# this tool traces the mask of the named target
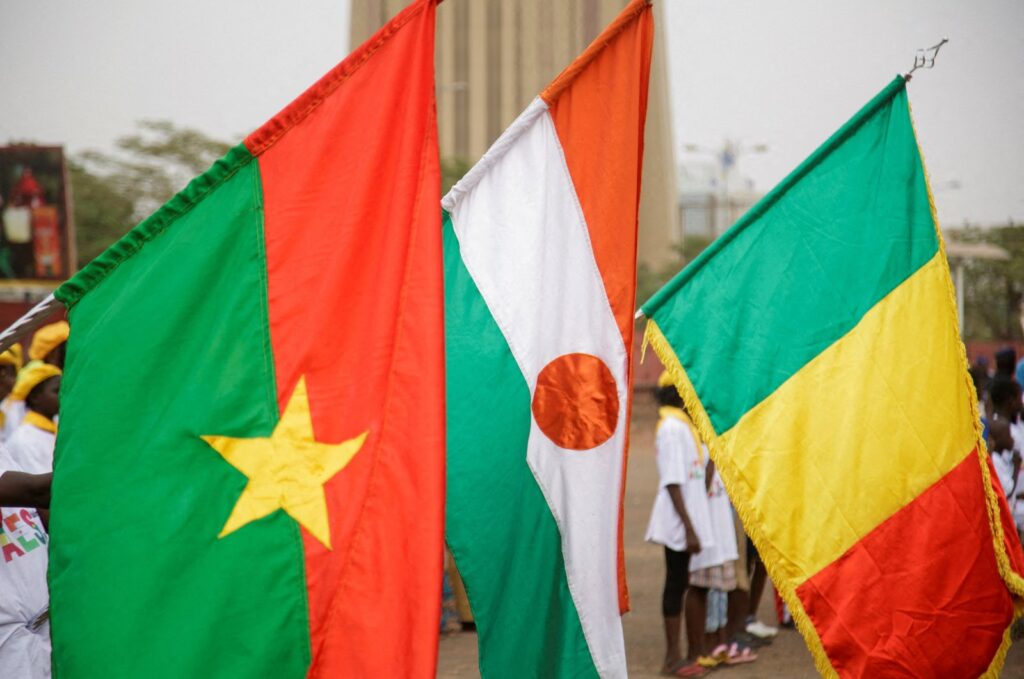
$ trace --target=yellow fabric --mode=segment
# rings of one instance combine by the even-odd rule
[[[23,424],[29,424],[38,428],[39,429],[55,434],[57,433],[57,426],[53,421],[39,413],[29,410],[22,421]]]
[[[340,444],[325,444],[315,440],[305,381],[301,377],[270,438],[241,439],[222,436],[201,436],[203,440],[224,457],[226,461],[247,476],[249,480],[219,536],[223,537],[251,522],[267,515],[280,508],[286,512],[330,550],[331,544],[327,508],[323,485],[348,464],[364,443],[367,432]]]
[[[41,360],[55,348],[68,340],[70,330],[69,325],[66,321],[59,321],[59,322],[44,326],[36,331],[31,342],[28,354],[30,360]]]
[[[33,388],[47,379],[54,376],[61,375],[62,371],[55,366],[39,362],[30,362],[18,375],[15,385],[10,395],[11,399],[24,401]]]
[[[827,565],[948,472],[972,452],[975,444],[974,425],[964,407],[968,401],[967,386],[957,371],[934,367],[956,365],[960,343],[941,309],[946,302],[945,271],[941,253],[870,310],[853,330],[823,352],[720,437],[718,449],[761,523],[762,533],[775,549],[786,557],[775,576],[788,578],[795,587]],[[784,513],[774,508],[783,504],[794,511]]]
[[[23,363],[22,348],[20,344],[16,343],[0,354],[0,365],[10,365],[14,366],[16,370],[21,370]]]
[[[658,388],[661,388],[674,385],[671,375],[668,370],[664,370],[659,376],[657,383]]]
[[[663,421],[667,418],[671,417],[682,421],[689,429],[694,441],[699,459],[702,464],[706,464],[707,460],[705,459],[701,436],[691,419],[683,409],[672,406],[663,406],[659,408],[659,421],[656,429],[660,428]]]

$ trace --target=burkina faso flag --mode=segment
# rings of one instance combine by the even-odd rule
[[[435,1],[421,0],[411,5],[301,96],[58,290],[56,296],[68,308],[71,326],[55,465],[50,578],[55,673],[63,679],[111,678],[434,676],[442,563],[444,420],[441,226],[433,76]]]

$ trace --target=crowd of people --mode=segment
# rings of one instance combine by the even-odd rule
[[[979,357],[972,366],[971,373],[979,400],[978,406],[984,435],[999,484],[1006,496],[1019,534],[1024,540],[1024,488],[1022,482],[1022,455],[1024,448],[1024,408],[1022,404],[1022,385],[1024,381],[1024,359],[1018,361],[1015,350],[1011,347],[1004,347],[995,353],[995,369],[990,371],[990,365],[985,357]]]
[[[0,515],[0,663],[4,675],[24,679],[45,679],[50,677],[49,597],[46,577],[50,491],[59,407],[59,390],[69,329],[64,321],[40,328],[33,337],[25,364],[21,346],[17,345],[0,354]]]

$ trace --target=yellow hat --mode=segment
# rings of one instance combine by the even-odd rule
[[[69,325],[66,321],[59,321],[59,322],[48,325],[38,329],[34,335],[28,353],[29,360],[41,360],[54,349],[68,340],[70,330]]]
[[[38,385],[51,377],[61,375],[62,371],[55,366],[40,362],[30,362],[19,374],[17,380],[10,396],[14,400],[24,401],[32,390]]]
[[[661,388],[669,386],[674,386],[674,382],[671,377],[668,371],[663,371],[660,375],[657,382],[657,386]]]
[[[21,369],[23,363],[22,352],[22,347],[20,343],[16,343],[0,354],[0,365],[13,365],[16,371]]]

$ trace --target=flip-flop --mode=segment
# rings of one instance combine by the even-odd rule
[[[725,665],[734,665],[750,663],[756,661],[758,657],[756,653],[748,646],[742,645],[738,642],[734,641],[730,645],[727,659],[725,661]]]
[[[672,677],[701,677],[707,674],[707,670],[694,662],[690,661],[686,659],[682,659],[670,667],[662,669],[662,675]]]
[[[713,655],[701,655],[695,662],[703,668],[712,669],[722,664],[725,661]]]

